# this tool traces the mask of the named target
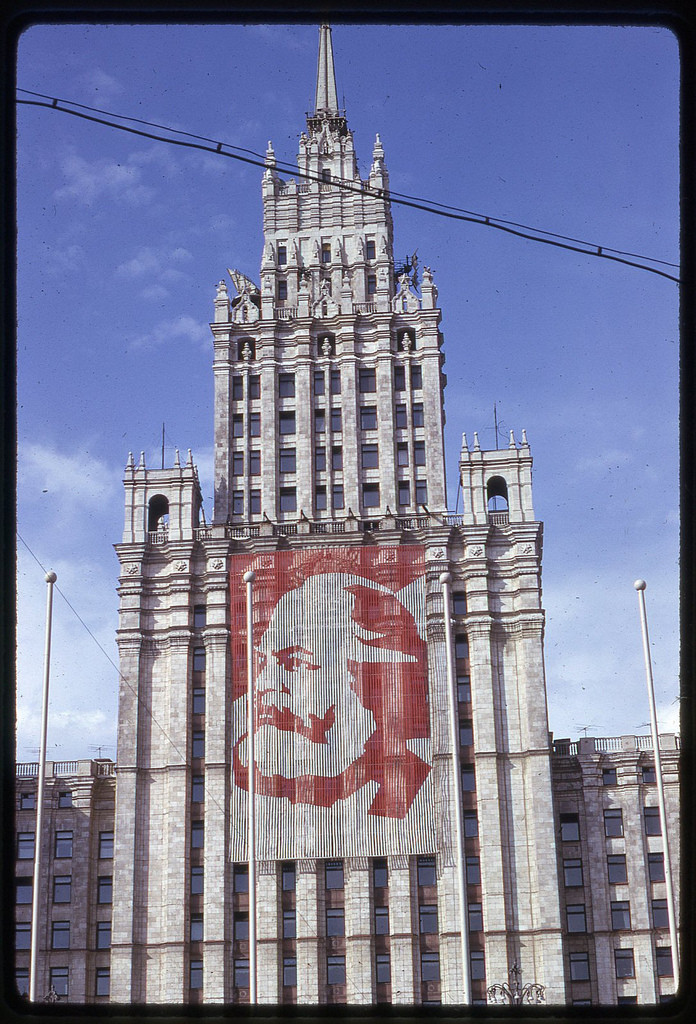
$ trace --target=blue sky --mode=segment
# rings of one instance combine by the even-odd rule
[[[663,728],[676,728],[678,652],[677,284],[650,273],[394,205],[395,251],[432,267],[444,316],[449,504],[456,505],[457,462],[462,430],[494,447],[493,407],[504,429],[527,430],[534,458],[534,510],[544,524],[543,601],[547,613],[546,660],[550,726],[557,737],[645,732],[648,719],[634,578],[646,577],[657,700]],[[18,531],[43,565],[57,570],[58,585],[115,664],[117,613],[115,553],[123,525],[122,473],[129,449],[158,465],[162,422],[169,451],[192,448],[202,479],[207,514],[212,513],[212,320],[215,285],[232,266],[257,279],[261,252],[260,168],[143,139],[45,109],[18,107]],[[653,27],[333,26],[336,73],[364,177],[377,131],[383,141],[392,189],[661,260],[678,263],[678,43],[668,30]],[[168,125],[262,153],[271,139],[279,159],[292,163],[313,97],[318,34],[316,26],[65,26],[34,26],[19,40],[19,87]],[[56,593],[48,756],[116,755],[117,670],[60,596]],[[42,569],[19,544],[18,759],[34,760],[38,749],[45,593]]]

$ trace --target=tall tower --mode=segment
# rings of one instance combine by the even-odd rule
[[[141,1002],[243,1002],[249,1000],[248,783],[255,780],[258,1001],[264,1003],[483,1003],[487,984],[504,979],[513,963],[545,987],[550,1001],[564,1001],[540,603],[541,526],[533,517],[529,445],[489,453],[463,446],[460,465],[464,514],[447,513],[443,442],[443,354],[436,286],[427,266],[417,287],[415,261],[395,266],[388,176],[378,135],[368,180],[361,180],[344,111],[338,109],[330,28],[320,28],[316,102],[300,140],[297,181],[282,179],[269,142],[263,179],[264,235],[259,284],[236,269],[230,272],[237,296],[221,280],[214,305],[215,507],[211,526],[200,520],[200,492],[193,460],[159,471],[129,461],[120,589],[121,690],[115,836],[112,1000]],[[250,766],[247,730],[248,644],[253,638],[254,758]],[[252,571],[252,639],[248,636],[245,575]]]

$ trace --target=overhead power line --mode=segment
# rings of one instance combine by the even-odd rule
[[[653,273],[679,283],[680,278],[647,263],[678,268],[677,264],[636,253],[628,252],[515,222],[391,190],[372,189],[360,182],[334,178],[331,183],[344,190],[374,195],[396,204],[413,208],[450,219],[483,225],[522,238],[590,256],[606,259]],[[156,123],[49,96],[24,89],[17,90],[38,99],[18,99],[17,104],[44,107],[146,138],[182,147],[201,150],[263,168],[269,166],[266,156],[255,151]],[[319,176],[300,171],[297,167],[276,158],[273,166],[284,173],[311,181],[324,182]],[[169,137],[120,123],[125,121],[167,132]]]

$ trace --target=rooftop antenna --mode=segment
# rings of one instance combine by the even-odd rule
[[[498,443],[498,428],[497,409],[497,405],[498,404],[494,403],[494,417],[495,439],[495,447],[497,451],[499,446]]]
[[[161,469],[164,470],[165,466],[165,424],[163,421],[162,428],[161,456]]]

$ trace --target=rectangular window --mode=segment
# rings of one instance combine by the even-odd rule
[[[261,432],[260,423],[260,413],[251,413],[249,417],[249,433],[250,437],[259,437]]]
[[[325,884],[327,889],[344,889],[344,870],[342,861],[327,861],[325,865]]]
[[[328,908],[326,911],[326,932],[327,936],[343,936],[345,932],[344,908]]]
[[[380,497],[379,484],[375,483],[365,483],[362,488],[363,494],[363,504],[365,508],[375,508],[379,507],[380,501]]]
[[[388,884],[388,870],[387,861],[383,859],[377,859],[373,861],[373,884],[375,888],[385,888]]]
[[[49,984],[54,990],[58,996],[65,997],[69,996],[69,972],[68,967],[50,967]]]
[[[644,807],[644,813],[645,831],[646,835],[650,835],[657,836],[661,835],[661,826],[658,807]]]
[[[427,482],[423,480],[416,480],[415,484],[416,496],[416,504],[421,505],[426,505],[428,500],[427,486]]]
[[[250,476],[259,476],[261,472],[261,454],[259,450],[253,450],[249,452],[249,472]]]
[[[585,904],[567,904],[566,909],[567,929],[569,933],[585,933],[587,929],[586,926]]]
[[[578,841],[580,837],[579,826],[579,817],[577,813],[560,814],[560,837],[562,841]]]
[[[296,433],[295,416],[295,412],[292,411],[279,412],[279,432],[281,436],[293,435]]]
[[[279,266],[287,263],[287,246],[284,244],[278,244],[277,251],[277,263]]]
[[[244,492],[241,490],[234,490],[232,496],[232,511],[234,515],[239,515],[243,514],[244,504]]]
[[[467,636],[459,633],[455,638],[455,658],[458,660],[465,660],[469,658],[469,645]]]
[[[202,865],[192,865],[190,873],[190,891],[192,895],[198,895],[203,893],[204,889],[204,870]]]
[[[376,906],[374,910],[375,920],[375,934],[380,935],[385,935],[389,934],[389,909],[385,906]]]
[[[455,591],[452,595],[452,611],[455,616],[462,616],[467,614],[467,608],[466,593],[463,591]]]
[[[194,715],[199,714],[205,714],[205,688],[197,687],[192,689],[192,712]]]
[[[278,300],[282,302],[286,300],[288,296],[288,285],[287,280],[279,279],[277,283],[277,296]]]
[[[471,690],[470,677],[467,675],[457,675],[457,691],[459,703],[471,703]]]
[[[330,379],[330,390],[332,395],[341,394],[341,379],[340,370],[331,370]]]
[[[406,386],[405,379],[405,366],[396,364],[394,367],[394,387],[395,391],[404,391]]]
[[[412,419],[413,427],[415,428],[424,426],[424,408],[422,403],[414,403],[412,407]]]
[[[657,977],[673,977],[673,965],[672,961],[671,948],[667,946],[657,946],[655,951],[656,955]]]
[[[204,672],[206,667],[206,656],[204,647],[199,646],[193,649],[192,664],[192,668],[194,672]]]
[[[294,891],[296,887],[296,876],[295,863],[287,862],[282,864],[282,891]]]
[[[468,905],[468,915],[469,931],[477,932],[483,930],[482,904],[478,902],[470,902]]]
[[[234,414],[232,420],[232,437],[243,437],[243,415],[239,414]]]
[[[15,982],[17,990],[20,996],[28,995],[29,987],[29,972],[28,968],[15,968]]]
[[[616,978],[631,978],[635,976],[634,957],[632,948],[627,949],[614,949],[615,965]]]
[[[325,393],[325,376],[323,370],[314,371],[314,396],[323,396]]]
[[[398,504],[401,505],[406,506],[410,505],[410,483],[407,481],[398,481]]]
[[[335,471],[342,471],[343,467],[343,449],[339,446],[334,446],[332,449],[332,469]]]
[[[321,249],[321,262],[328,265],[331,261],[331,249],[329,244],[323,243]]]
[[[202,820],[192,821],[191,828],[191,847],[194,849],[199,849],[204,847],[204,823]]]
[[[485,980],[485,955],[484,951],[472,951],[470,954],[471,976],[472,980]]]
[[[192,913],[190,921],[190,942],[199,942],[203,940],[203,923],[204,919],[202,913]]]
[[[648,869],[650,882],[665,882],[664,860],[664,856],[662,852],[648,854]]]
[[[563,860],[564,880],[565,887],[576,887],[583,886],[583,881],[582,860],[579,858],[567,858]]]
[[[191,794],[192,803],[199,803],[204,801],[204,776],[197,775],[192,777]]]
[[[359,371],[359,392],[363,394],[366,393],[376,393],[376,372],[375,368],[361,368]]]
[[[261,491],[258,489],[252,489],[250,492],[250,515],[258,515],[261,511]]]
[[[36,793],[32,791],[30,792],[24,792],[20,794],[19,801],[19,808],[23,810],[30,809],[36,809]]]
[[[437,906],[429,904],[427,905],[420,905],[419,910],[419,932],[422,934],[437,933],[438,929]]]
[[[59,793],[58,806],[61,808],[73,807],[72,796],[72,792],[68,790],[66,791],[60,791]]]
[[[111,946],[111,936],[112,928],[111,921],[98,921],[96,928],[96,949],[109,949]]]
[[[315,409],[314,419],[315,433],[320,434],[324,433],[326,429],[326,417],[325,410],[321,409]]]
[[[296,449],[293,447],[283,447],[279,449],[279,471],[281,474],[288,473],[296,473]]]
[[[71,858],[73,854],[73,834],[72,830],[57,830],[55,834],[55,839],[54,854],[55,858]]]
[[[623,884],[627,883],[627,871],[626,858],[625,854],[607,855],[608,875],[608,880],[610,884]]]
[[[294,488],[281,488],[279,492],[279,507],[281,512],[292,512],[296,511],[296,489]]]
[[[417,859],[417,880],[419,886],[432,886],[436,884],[436,861],[435,857],[427,856],[419,856]]]
[[[362,430],[373,430],[377,429],[377,410],[376,406],[362,406],[360,409],[360,426]]]
[[[652,899],[652,906],[653,928],[669,928],[669,923],[668,912],[666,899]]]
[[[376,962],[376,982],[379,984],[384,984],[389,983],[391,979],[390,962],[390,955],[387,953],[378,953],[375,958]]]
[[[378,445],[375,443],[370,443],[361,445],[361,464],[363,469],[370,468],[378,468],[379,464],[378,449]]]
[[[315,487],[315,507],[317,511],[322,511],[327,509],[327,494],[326,487],[322,485]]]
[[[415,441],[413,446],[414,450],[414,464],[417,466],[423,466],[426,464],[425,453],[425,441]]]
[[[367,260],[371,260],[376,258],[376,242],[372,239],[368,239],[366,242],[366,247],[365,251]]]
[[[604,826],[605,836],[610,838],[623,837],[623,821],[621,808],[609,808],[604,810]]]
[[[244,452],[234,452],[232,462],[232,472],[233,476],[242,476],[244,473]]]
[[[330,985],[340,985],[345,984],[346,979],[345,962],[345,955],[331,955],[327,957],[327,983]]]
[[[283,960],[283,986],[288,987],[295,987],[297,984],[297,965],[296,957],[285,957]]]
[[[232,379],[232,401],[238,401],[243,399],[243,379],[241,375],[235,375]]]
[[[656,784],[656,772],[655,765],[643,765],[641,771],[643,784]]]
[[[248,987],[249,983],[249,962],[248,958],[244,958],[236,957],[233,963],[233,982],[236,987]]]
[[[17,878],[15,884],[15,903],[18,905],[32,904],[33,881],[31,876],[27,877]]]
[[[332,491],[333,499],[333,506],[334,510],[339,510],[344,508],[344,490],[342,484],[335,484]]]
[[[256,400],[260,398],[260,375],[250,375],[248,379],[249,389],[249,398],[252,400]]]
[[[114,857],[114,832],[111,830],[99,831],[99,859],[109,859]]]
[[[194,605],[193,612],[193,629],[203,629],[206,625],[206,605]]]
[[[17,836],[17,859],[34,859],[34,850],[35,832],[19,832]]]
[[[367,294],[372,295],[376,294],[377,288],[377,280],[376,275],[371,274],[367,276]]]
[[[461,783],[463,792],[471,792],[475,791],[475,769],[473,764],[462,765],[461,772]]]
[[[420,364],[412,364],[411,369],[411,386],[412,390],[422,390],[422,368]]]
[[[97,895],[97,903],[102,904],[112,904],[112,876],[98,876]]]
[[[51,928],[51,949],[70,949],[70,921],[53,921]]]
[[[395,408],[395,427],[398,429],[405,429],[407,426],[407,408],[405,404],[397,404]]]
[[[342,410],[339,408],[332,408],[330,416],[331,424],[331,431],[334,433],[342,433]]]
[[[612,901],[610,905],[611,911],[611,926],[613,930],[627,930],[631,928],[630,913],[630,905],[629,901]]]
[[[615,767],[611,767],[609,768],[604,768],[602,773],[603,786],[617,786],[617,771]]]
[[[278,393],[280,398],[290,398],[295,397],[295,377],[294,373],[280,373],[278,380]]]
[[[195,730],[192,735],[192,758],[202,758],[205,754],[205,732],[201,730]]]
[[[283,913],[283,938],[296,938],[296,910],[285,910]]]
[[[461,746],[471,746],[473,743],[473,723],[469,720],[459,720],[459,741]]]
[[[472,810],[465,810],[462,815],[464,836],[467,838],[473,838],[478,836],[478,821],[476,811]]]
[[[589,980],[589,954],[586,952],[572,952],[569,954],[570,968],[570,977],[572,981],[584,981]]]
[[[397,443],[397,465],[401,467],[408,467],[409,463],[408,448],[408,443]]]
[[[234,940],[237,941],[247,941],[249,937],[249,916],[248,912],[234,912],[233,930]]]
[[[322,472],[326,470],[326,450],[324,446],[315,448],[315,472]]]
[[[248,864],[235,864],[233,871],[233,884],[234,892],[239,893],[248,893],[249,889]]]
[[[438,952],[421,952],[421,978],[423,982],[440,980],[440,964]]]
[[[189,986],[191,991],[200,990],[203,988],[203,961],[200,959],[191,959],[189,967]]]
[[[477,885],[481,883],[480,864],[480,859],[476,856],[466,856],[466,878],[467,884]]]
[[[29,950],[31,945],[31,927],[30,923],[17,922],[15,926],[15,950]]]

